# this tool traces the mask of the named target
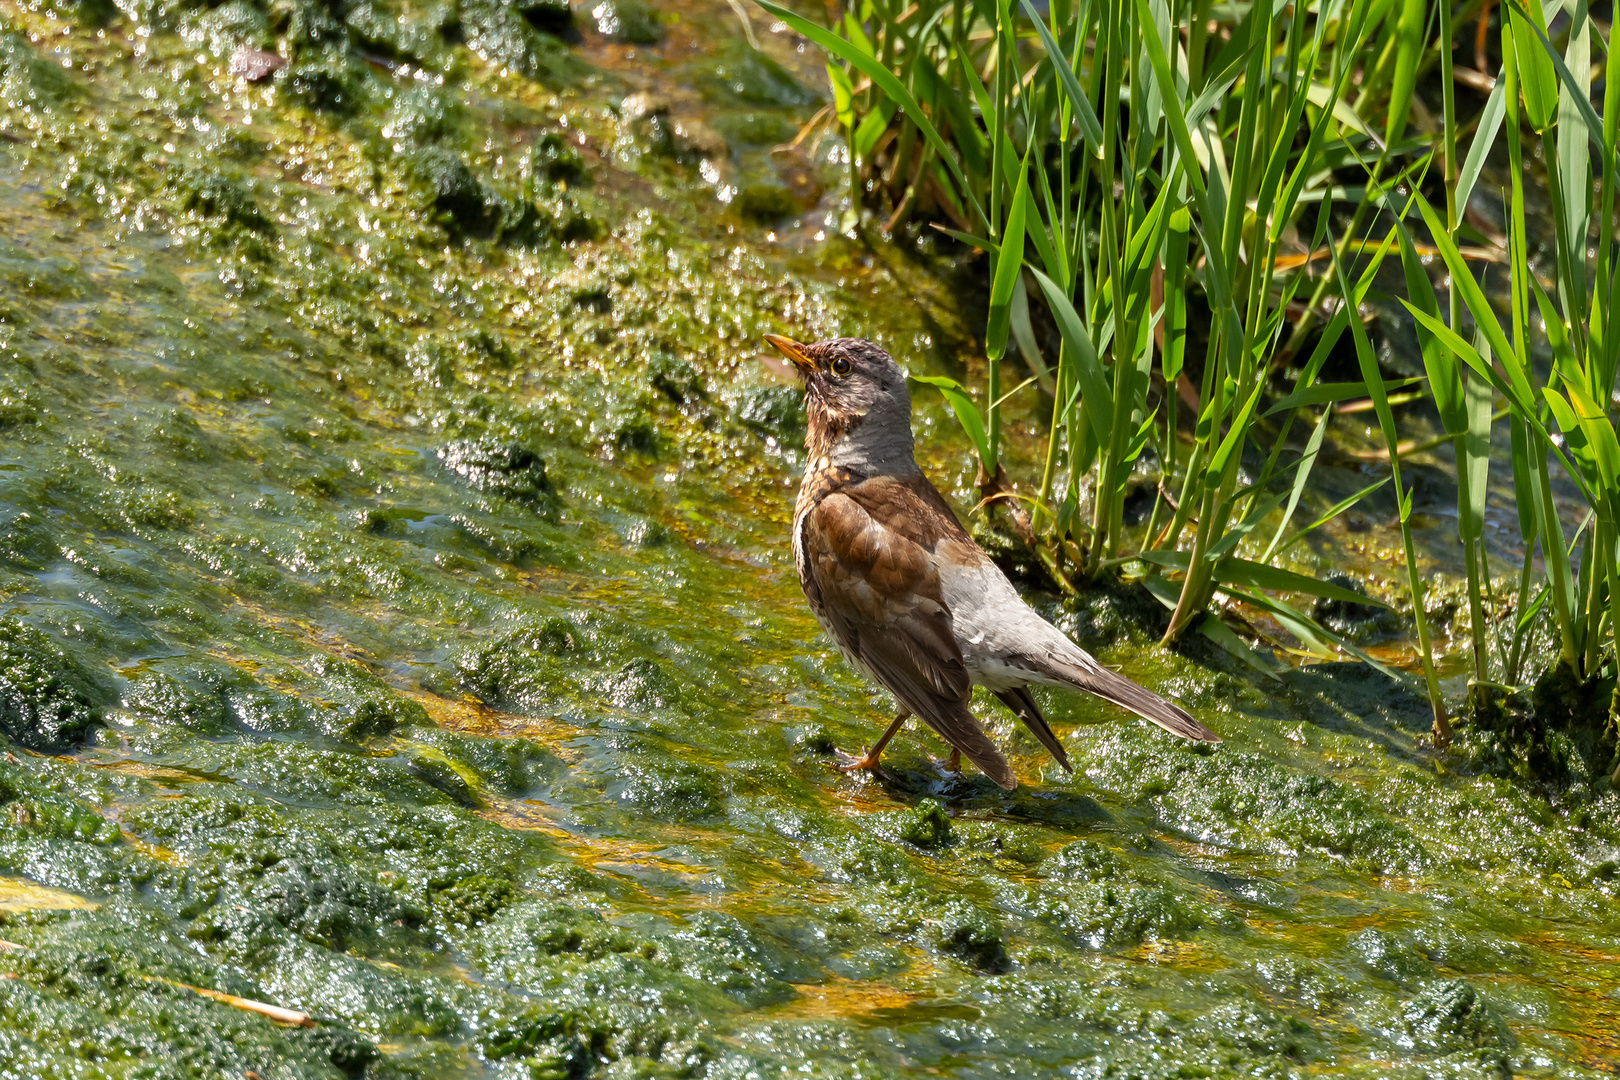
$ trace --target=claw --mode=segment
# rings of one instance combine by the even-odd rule
[[[880,759],[880,754],[875,754],[869,751],[858,757],[839,750],[834,750],[835,756],[837,760],[834,767],[843,772],[848,773],[865,770],[875,770],[879,767]]]

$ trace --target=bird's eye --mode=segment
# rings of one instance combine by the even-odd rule
[[[851,361],[844,357],[839,357],[834,359],[831,365],[831,369],[834,374],[840,376],[846,376],[852,371],[852,365]]]

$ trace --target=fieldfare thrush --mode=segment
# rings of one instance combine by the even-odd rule
[[[1104,667],[1024,602],[1005,575],[978,546],[916,463],[905,374],[880,346],[858,338],[837,338],[804,345],[776,334],[765,336],[802,374],[807,388],[807,466],[793,515],[792,548],[800,583],[816,619],[851,665],[892,692],[901,709],[892,724],[864,756],[847,762],[846,769],[875,769],[884,746],[911,714],[919,717],[953,747],[952,764],[964,755],[1000,786],[1011,791],[1017,780],[1004,757],[977,724],[970,708],[972,686],[984,686],[1012,710],[1059,763],[1069,770],[1068,756],[1027,689],[1032,684],[1079,689],[1111,701],[1186,739],[1210,742],[1221,740],[1184,710]]]

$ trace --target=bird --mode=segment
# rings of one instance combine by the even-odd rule
[[[807,463],[793,513],[791,548],[800,583],[815,619],[852,667],[889,690],[899,705],[898,715],[868,751],[839,765],[844,771],[877,770],[883,749],[911,715],[917,716],[953,748],[949,769],[955,772],[963,755],[1004,790],[1017,788],[1014,772],[970,710],[972,686],[984,686],[1018,717],[1061,765],[1072,772],[1067,753],[1028,690],[1032,685],[1078,689],[1110,701],[1185,739],[1216,744],[1220,738],[1181,708],[1100,664],[1024,601],[1007,577],[976,543],[916,462],[907,377],[883,347],[862,338],[840,337],[807,344],[769,333],[764,339],[794,365],[806,385]]]

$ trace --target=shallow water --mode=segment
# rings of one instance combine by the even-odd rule
[[[684,3],[656,48],[583,36],[563,58],[541,39],[464,5],[458,33],[429,5],[367,6],[367,53],[253,87],[225,70],[249,14],[158,9],[100,34],[7,1],[0,150],[0,648],[9,754],[0,765],[0,940],[0,1063],[0,1076],[820,1076],[1611,1075],[1620,1056],[1619,798],[1604,779],[1582,774],[1556,801],[1426,749],[1427,705],[1361,665],[1309,665],[1267,681],[1202,652],[1162,653],[1135,593],[1099,593],[1052,616],[1106,661],[1184,702],[1228,741],[1193,748],[1072,694],[1042,697],[1076,764],[1066,775],[991,702],[982,706],[1023,780],[1017,792],[937,773],[941,744],[908,732],[877,779],[838,774],[829,751],[869,741],[888,706],[830,652],[800,598],[785,549],[802,432],[796,391],[753,361],[761,331],[876,336],[913,366],[962,374],[972,343],[949,265],[826,236],[835,176],[788,224],[759,224],[734,203],[749,185],[788,188],[766,145],[816,108],[771,69],[732,79],[742,48],[725,4]],[[1302,565],[1374,571],[1390,549],[1388,524],[1371,512],[1358,531],[1330,533]],[[968,479],[949,416],[919,400],[923,458],[965,508]],[[315,1028],[279,1027],[188,989],[218,990],[311,1013]],[[650,87],[671,102],[667,123],[616,115],[624,96]],[[1427,542],[1445,566],[1444,468],[1435,468]],[[450,177],[422,163],[425,147],[466,155],[475,187]],[[694,148],[694,119],[731,140],[707,171]],[[550,134],[531,205],[519,221],[525,159]],[[767,49],[809,82],[816,67],[759,25]]]

